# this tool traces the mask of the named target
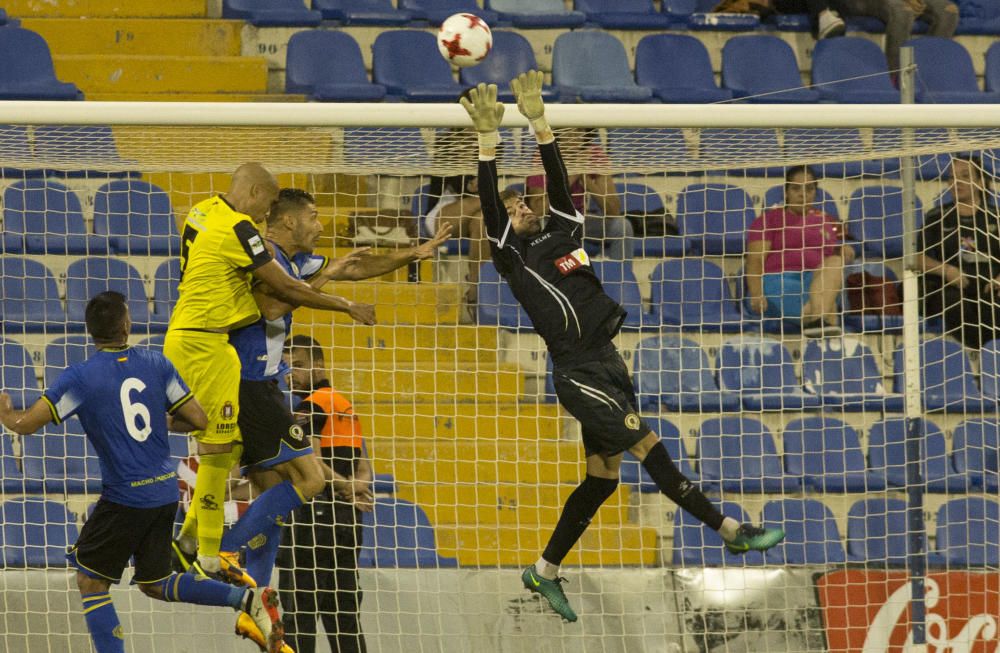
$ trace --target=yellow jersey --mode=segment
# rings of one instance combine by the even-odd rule
[[[219,195],[196,204],[189,212],[182,231],[181,258],[181,278],[179,286],[179,298],[172,312],[168,330],[191,329],[230,330],[253,323],[261,317],[251,291],[251,272],[272,260],[261,235],[250,217],[235,210]]]

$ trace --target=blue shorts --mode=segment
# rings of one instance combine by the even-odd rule
[[[771,273],[763,275],[762,279],[764,296],[767,300],[768,305],[763,317],[767,318],[801,320],[804,304],[809,300],[809,291],[813,277],[814,271]],[[750,307],[749,296],[744,301],[748,313],[755,314]]]

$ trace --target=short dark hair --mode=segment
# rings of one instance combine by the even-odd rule
[[[806,174],[813,179],[817,179],[817,176],[814,170],[808,165],[798,165],[787,168],[785,175],[785,185],[791,183],[792,177],[800,173]]]
[[[128,308],[125,297],[120,293],[113,291],[107,291],[97,294],[89,300],[85,310],[85,321],[88,332],[94,340],[105,341],[114,340],[121,336],[128,313]]]
[[[522,195],[518,190],[514,188],[509,187],[498,193],[502,203],[506,203],[508,200],[521,197]]]
[[[322,363],[324,362],[324,354],[322,346],[311,336],[299,334],[291,337],[287,339],[285,344],[287,349],[296,348],[308,349],[311,361]]]
[[[316,204],[314,197],[307,191],[295,188],[282,188],[279,192],[278,197],[272,205],[268,215],[267,222],[269,226],[275,223],[279,217],[283,215],[288,211],[293,209],[302,208],[310,204]]]

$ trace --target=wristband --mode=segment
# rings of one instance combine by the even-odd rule
[[[477,132],[477,137],[478,141],[480,158],[490,159],[495,158],[497,146],[500,140],[498,131],[494,130],[489,132]]]

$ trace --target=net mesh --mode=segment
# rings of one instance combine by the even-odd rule
[[[1000,610],[1000,533],[997,350],[1000,220],[993,185],[999,129],[714,129],[560,129],[560,145],[587,224],[585,245],[606,291],[625,305],[630,317],[615,341],[633,377],[638,408],[682,470],[735,520],[785,528],[787,541],[766,554],[730,555],[718,537],[661,495],[638,461],[626,453],[619,486],[564,562],[568,597],[582,619],[565,625],[520,585],[519,569],[538,560],[565,501],[585,472],[579,425],[556,401],[546,349],[479,246],[478,216],[468,177],[476,173],[476,137],[468,129],[35,126],[0,128],[3,215],[1,384],[17,408],[30,406],[63,368],[93,351],[83,331],[82,309],[90,295],[110,287],[126,293],[133,313],[133,344],[160,347],[177,288],[177,225],[196,202],[227,190],[231,171],[248,160],[261,161],[286,185],[313,192],[325,229],[316,251],[338,257],[363,244],[385,253],[429,237],[442,222],[452,221],[460,234],[434,258],[368,281],[332,283],[327,291],[376,306],[378,326],[356,326],[344,315],[298,308],[292,333],[314,336],[324,348],[332,385],[353,404],[378,481],[375,519],[368,518],[361,549],[362,625],[370,650],[564,651],[900,650],[908,634],[909,576],[924,575],[929,639],[937,650],[995,651]],[[64,553],[100,492],[100,472],[77,419],[25,436],[3,434],[2,638],[5,650],[90,650]],[[131,646],[180,651],[210,640],[218,651],[252,647],[230,636],[229,615],[158,603],[122,586],[114,595]],[[535,209],[544,209],[540,161],[530,132],[505,128],[499,159],[503,186],[516,185]],[[914,160],[919,283],[903,287],[904,198],[901,156]],[[920,420],[905,420],[902,369],[911,353],[921,354]],[[297,593],[325,602],[334,578],[286,556],[284,565],[305,579]],[[183,483],[195,478],[186,437],[170,435]],[[819,186],[786,186],[785,171],[809,165]],[[920,535],[929,554],[929,572],[915,571],[912,541]],[[903,337],[904,311],[920,316],[917,339]],[[805,218],[786,217],[794,192],[804,196]],[[841,329],[804,335],[812,315]],[[246,502],[233,501],[227,516],[237,518]],[[907,504],[918,506],[921,519],[908,520]]]

